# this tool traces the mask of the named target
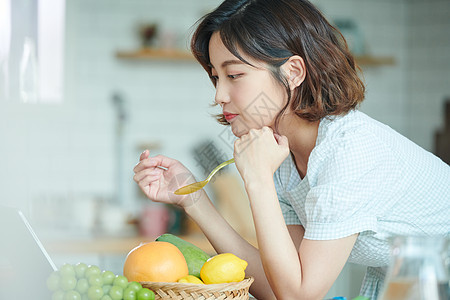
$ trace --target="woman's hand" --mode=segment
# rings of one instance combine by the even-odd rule
[[[196,192],[188,195],[176,195],[172,192],[183,186],[192,183],[196,181],[191,172],[182,164],[178,161],[161,155],[149,157],[149,151],[145,150],[140,156],[140,160],[133,170],[135,174],[133,178],[145,195],[152,201],[178,205],[184,208],[193,204],[198,201],[200,197],[205,196],[205,192],[202,190]]]
[[[288,140],[285,136],[281,136],[273,132],[271,128],[267,127],[263,127],[262,129],[251,129],[249,133],[236,140],[234,146],[234,154],[236,166],[244,181],[258,179],[262,176],[272,176],[276,170],[286,158],[289,154]]]

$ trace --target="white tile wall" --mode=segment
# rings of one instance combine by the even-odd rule
[[[114,54],[118,50],[134,49],[139,46],[135,30],[138,23],[158,21],[161,31],[177,33],[178,37],[177,45],[181,47],[186,45],[192,24],[204,13],[218,4],[218,0],[211,1],[101,0],[67,0],[66,83],[66,98],[63,104],[56,106],[25,105],[15,100],[0,105],[0,203],[18,206],[29,212],[32,203],[37,199],[56,196],[66,197],[86,194],[113,197],[116,190],[115,113],[111,100],[113,92],[121,92],[126,102],[127,118],[124,129],[124,160],[122,165],[125,202],[131,205],[136,201],[137,190],[132,179],[132,169],[141,150],[138,145],[158,141],[162,147],[156,151],[179,159],[201,176],[201,172],[190,152],[193,146],[202,139],[213,138],[230,157],[232,149],[217,137],[225,128],[220,126],[207,114],[215,112],[209,106],[214,96],[214,91],[202,69],[194,63],[172,63],[144,61],[136,62],[116,59]],[[433,150],[433,136],[436,129],[442,125],[443,99],[450,95],[450,2],[446,0],[378,0],[314,0],[329,18],[354,18],[365,36],[367,53],[377,56],[394,56],[395,66],[363,67],[367,87],[367,98],[362,107],[363,111],[394,128],[428,150]]]
[[[406,1],[391,1],[387,0],[377,1],[354,1],[350,0],[344,1],[314,0],[330,20],[347,18],[355,20],[363,35],[367,54],[375,56],[392,56],[396,62],[394,66],[382,66],[370,67],[362,66],[367,90],[366,99],[361,106],[362,110],[374,118],[389,125],[403,134],[407,131],[405,120],[406,100],[405,92],[406,88],[405,68],[406,64],[406,34],[407,27],[405,13]]]
[[[444,99],[450,99],[450,2],[445,0],[421,1],[414,0],[409,2],[406,22],[408,29],[407,40],[408,58],[406,70],[407,78],[407,87],[406,91],[409,112],[407,120],[408,136],[414,141],[429,150],[433,150],[434,144],[434,134],[436,130],[444,127],[443,113]]]
[[[80,190],[97,194],[112,195],[114,190],[114,140],[115,110],[111,102],[111,96],[116,91],[122,93],[125,100],[128,119],[125,125],[125,147],[124,178],[130,178],[132,166],[139,151],[136,145],[148,142],[161,142],[163,148],[158,151],[176,157],[195,167],[189,151],[196,141],[204,137],[216,138],[223,128],[215,124],[208,114],[215,111],[209,105],[215,93],[201,68],[194,63],[136,62],[116,59],[114,55],[116,51],[136,48],[140,44],[134,30],[139,22],[159,21],[161,31],[172,31],[179,36],[178,45],[186,45],[192,26],[201,15],[220,2],[182,1],[90,1],[67,1],[66,77],[66,100],[61,106],[37,106],[14,103],[2,103],[1,115],[3,144],[0,150],[4,157],[8,157],[0,174],[3,183],[10,182],[2,190],[3,202],[25,205],[39,194],[53,192],[75,193]],[[331,20],[338,18],[354,18],[363,32],[368,53],[377,56],[393,56],[397,63],[393,66],[363,67],[367,88],[367,98],[361,107],[365,112],[396,129],[429,150],[433,149],[433,133],[442,123],[442,103],[445,96],[450,94],[450,67],[449,2],[445,0],[419,1],[348,1],[315,0],[317,4]],[[134,187],[132,182],[126,181],[127,198],[132,198]]]

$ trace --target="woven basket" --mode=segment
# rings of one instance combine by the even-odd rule
[[[254,280],[252,276],[239,282],[237,282],[218,284],[202,284],[180,283],[156,282],[141,282],[143,287],[151,289],[155,294],[155,300],[160,299],[191,300],[210,300],[217,299],[222,300],[235,299],[233,300],[249,299],[249,289]]]

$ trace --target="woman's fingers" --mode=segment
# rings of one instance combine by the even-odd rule
[[[281,138],[279,140],[278,144],[287,148],[289,147],[288,138],[285,136],[281,136]]]
[[[144,174],[142,178],[135,178],[136,183],[137,183],[141,190],[150,197],[150,194],[152,191],[151,185],[155,182],[158,182],[161,178],[161,173],[159,174],[150,174],[146,175]]]
[[[149,150],[147,149],[143,151],[140,156],[139,161],[141,161],[147,158],[148,158],[149,154]]]
[[[155,176],[147,176],[145,177],[139,181],[137,181],[137,183],[140,188],[144,190],[146,188],[153,182],[155,181],[155,178],[157,181],[157,177],[156,179]]]
[[[281,139],[281,135],[280,135],[276,133],[273,134],[278,144],[280,144],[279,140]]]
[[[250,129],[248,133],[242,136],[234,142],[236,146],[236,141],[239,146],[242,144],[252,143],[262,137],[265,140],[270,139],[274,140],[273,139],[278,142],[277,136],[279,137],[281,136],[277,134],[273,132],[273,131],[270,127],[264,126],[263,128],[259,129]]]
[[[162,155],[158,155],[153,157],[146,157],[145,154],[146,150],[141,154],[140,158],[143,158],[134,168],[133,171],[136,173],[146,168],[157,167],[162,167],[167,169],[168,168],[173,165],[176,161],[170,158],[166,157]]]
[[[288,146],[288,140],[286,136],[277,134],[278,133],[274,133],[274,136],[278,144],[278,145],[283,146]]]
[[[151,168],[147,168],[143,170],[136,173],[135,174],[133,178],[135,182],[140,182],[143,178],[148,177],[152,177],[159,178],[163,172],[165,170],[155,167]]]
[[[136,173],[141,171],[145,169],[152,168],[159,166],[160,166],[160,163],[158,159],[150,158],[146,158],[142,160],[134,167],[133,171]]]

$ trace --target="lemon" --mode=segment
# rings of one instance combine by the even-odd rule
[[[186,283],[201,284],[205,284],[197,277],[192,275],[188,275],[183,277],[178,280],[179,283]]]
[[[231,253],[223,253],[212,257],[206,261],[202,267],[200,272],[200,276],[204,283],[208,284],[212,284],[233,282],[237,282],[242,281],[245,277],[245,270],[248,264],[246,261],[241,259],[235,255]]]

